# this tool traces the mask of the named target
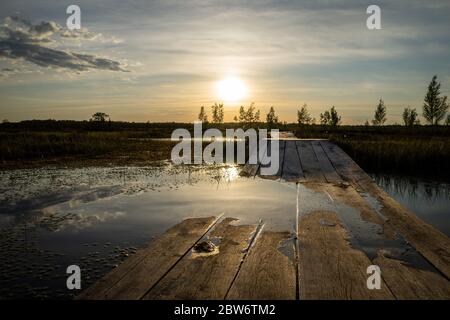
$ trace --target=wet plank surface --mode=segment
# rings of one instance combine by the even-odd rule
[[[351,247],[348,241],[349,235],[343,226],[341,221],[334,212],[315,211],[301,218],[299,225],[299,285],[301,299],[393,299],[392,294],[383,282],[380,290],[369,290],[366,285],[367,275],[366,270],[371,263],[364,253]]]
[[[196,256],[192,254],[183,258],[163,279],[144,296],[144,299],[185,299],[189,300],[216,299],[224,299],[231,284],[238,271],[246,249],[249,245],[252,233],[256,230],[256,226],[246,225],[234,225],[230,224],[234,219],[226,218],[218,224],[216,228],[211,232],[210,237],[220,239],[217,253],[204,256]]]
[[[254,225],[242,224],[229,216],[188,219],[173,227],[142,249],[81,294],[77,299],[450,299],[450,239],[420,219],[399,204],[377,186],[367,174],[338,146],[326,140],[307,140],[285,139],[279,141],[279,169],[275,175],[261,176],[261,167],[269,165],[260,163],[244,165],[243,175],[254,178],[259,176],[286,183],[297,183],[297,221],[291,230],[275,231],[264,228],[264,221]],[[381,267],[380,289],[369,289],[367,268],[372,265]],[[192,248],[205,240],[217,243],[213,253],[199,254]],[[260,160],[271,155],[270,140],[259,156]]]
[[[216,219],[215,217],[207,217],[209,218],[188,219],[168,230],[160,237],[154,241],[145,249],[141,250],[131,257],[92,286],[83,292],[78,298],[83,299],[140,299],[147,291],[152,286],[163,276],[165,272],[190,250],[195,243],[213,226]]]
[[[245,260],[226,298],[228,299],[263,300],[271,299],[276,300],[294,300],[296,297],[296,283],[294,243],[289,232],[276,232],[268,231],[262,233],[256,240],[248,256]]]

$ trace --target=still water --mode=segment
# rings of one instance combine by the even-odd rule
[[[361,220],[359,213],[328,202],[328,198],[302,186],[284,182],[238,177],[239,169],[234,166],[197,166],[175,167],[166,162],[158,166],[62,169],[48,168],[5,171],[0,171],[0,278],[0,298],[69,298],[74,294],[66,288],[66,266],[73,264],[79,265],[83,273],[82,288],[87,287],[140,248],[172,226],[187,218],[222,215],[238,219],[236,223],[249,224],[264,223],[265,230],[294,231],[297,217],[317,209],[336,211],[346,223],[354,237],[354,242],[368,254],[386,244],[384,239],[379,239],[376,226]],[[450,185],[384,176],[374,176],[378,184],[396,199],[428,222],[449,236],[450,230]],[[401,247],[405,244],[394,244]]]
[[[400,203],[418,216],[423,220],[450,237],[450,183],[439,182],[409,177],[381,174],[371,174],[372,177],[378,185],[392,197]]]
[[[67,265],[76,264],[83,270],[83,288],[87,287],[155,237],[186,218],[224,215],[238,219],[238,223],[256,224],[263,220],[269,230],[293,230],[295,225],[297,185],[265,180],[246,179],[238,176],[238,168],[233,166],[177,167],[168,164],[158,167],[88,168],[74,169],[49,169],[20,170],[0,172],[0,255],[5,258],[0,261],[0,298],[28,297],[33,298],[68,298],[73,294],[65,287]]]

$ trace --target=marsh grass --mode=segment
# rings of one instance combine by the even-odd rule
[[[423,139],[407,139],[395,137],[379,139],[364,140],[344,138],[331,138],[340,146],[364,169],[369,172],[400,173],[418,176],[428,176],[445,180],[450,180],[450,139],[437,138]]]
[[[165,140],[156,140],[148,138],[169,138],[174,129],[185,128],[189,131],[193,131],[193,124],[173,123],[136,123],[114,122],[97,127],[88,122],[64,121],[47,120],[0,124],[0,158],[2,167],[20,167],[25,164],[37,166],[51,162],[56,162],[64,165],[74,161],[80,164],[137,164],[170,159],[171,151],[176,142]],[[450,126],[421,126],[407,127],[395,125],[389,126],[340,126],[336,127],[316,125],[277,124],[277,129],[293,131],[298,138],[326,138],[338,144],[366,171],[374,173],[393,173],[426,176],[450,181]],[[223,131],[228,128],[238,128],[241,124],[234,123],[204,125],[204,129],[211,127],[217,127]],[[252,126],[258,128],[265,128],[267,124],[257,123]]]
[[[175,142],[160,140],[144,140],[129,138],[130,134],[122,132],[23,132],[21,133],[0,133],[0,158],[3,168],[12,168],[17,167],[38,165],[49,163],[54,163],[63,165],[78,164],[123,164],[163,160],[170,159],[170,154]]]

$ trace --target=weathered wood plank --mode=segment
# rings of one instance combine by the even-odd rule
[[[394,230],[401,234],[433,265],[448,278],[450,278],[450,239],[438,230],[431,226],[403,207],[382,190],[374,182],[368,182],[360,181],[359,184],[361,188],[377,200],[382,205],[381,212],[388,220],[386,223]]]
[[[426,270],[414,268],[398,260],[388,258],[380,254],[374,261],[374,264],[379,266],[383,277],[390,289],[397,299],[421,300],[428,299],[437,300],[435,299],[450,300],[450,283],[439,274]]]
[[[277,174],[274,176],[277,178],[281,178],[282,173],[283,169],[283,165],[285,157],[285,151],[286,141],[283,140],[279,140],[279,168]]]
[[[268,167],[269,165],[270,164],[265,164],[271,155],[271,141],[273,140],[267,140],[267,145],[264,151],[264,153],[262,157],[262,160],[257,171],[257,175],[260,175],[261,173],[261,168]]]
[[[313,148],[313,150],[318,160],[320,168],[322,172],[325,177],[327,182],[332,183],[342,183],[343,181],[336,171],[325,152],[320,142],[321,141],[312,141],[311,144]]]
[[[261,166],[261,161],[266,155],[268,144],[266,139],[266,142],[264,143],[259,144],[259,141],[258,144],[258,151],[254,151],[253,155],[256,154],[257,158],[257,164],[249,164],[250,156],[249,159],[242,170],[241,171],[240,176],[254,177],[258,174],[260,166]]]
[[[328,157],[331,161],[333,166],[336,170],[339,175],[346,181],[358,183],[360,181],[372,181],[371,177],[360,168],[353,159],[346,154],[342,149],[333,143],[329,141],[321,140],[320,143]]]
[[[279,154],[278,156],[279,166],[277,172],[273,175],[260,175],[260,172],[258,172],[259,176],[262,178],[274,180],[280,179],[282,174],[284,157],[285,141],[279,139],[278,144],[278,150]],[[267,152],[269,152],[269,156],[271,151],[268,144]],[[270,144],[272,144],[271,140],[270,139]],[[263,167],[268,165],[260,165],[263,166]],[[267,153],[266,154],[265,156],[267,156]]]
[[[249,240],[256,229],[256,226],[246,225],[235,225],[229,224],[235,219],[227,218],[218,224],[216,228],[211,231],[210,237],[220,238],[219,253],[214,255],[194,257],[192,256],[186,256],[159,282],[143,297],[145,299],[224,299],[240,267],[241,261],[244,256],[244,250],[248,245]]]
[[[182,256],[188,252],[191,248],[207,231],[212,226],[217,219],[213,217],[197,218],[187,219],[168,230],[158,238],[151,242],[148,247],[138,251],[137,253],[125,261],[92,286],[83,291],[77,298],[80,299],[138,299],[168,271]]]
[[[303,216],[299,222],[298,228],[299,258],[299,294],[301,299],[394,299],[384,281],[380,290],[368,290],[367,285],[367,267],[372,264],[365,254],[350,247],[348,240],[349,235],[334,212],[326,212],[316,211]],[[322,219],[326,220],[328,224],[321,224]]]
[[[299,156],[304,175],[307,181],[314,182],[327,182],[321,170],[320,165],[313,150],[312,146],[310,141],[296,141]]]
[[[294,243],[290,237],[290,232],[277,232],[267,231],[260,234],[245,260],[227,296],[227,299],[246,299],[255,300],[274,299],[292,300],[296,298],[296,279],[294,258],[293,254],[290,258],[281,252],[280,249],[290,251],[294,254]]]
[[[344,152],[337,146],[327,141],[321,141],[321,143],[339,174],[349,181],[353,183],[362,190],[366,192],[379,201],[382,206],[381,213],[388,218],[389,225],[395,230],[402,234],[420,253],[448,278],[450,278],[450,239],[439,231],[423,221],[415,215],[404,208],[376,185],[370,177]]]
[[[390,289],[397,299],[446,299],[450,298],[450,282],[439,273],[425,270],[422,270],[423,266],[419,265],[415,266],[401,261],[387,258],[383,256],[390,253],[392,244],[387,241],[383,241],[377,240],[378,254],[373,263],[379,265],[382,275]],[[323,185],[322,190],[328,192],[335,201],[346,205],[357,210],[361,216],[362,220],[379,224],[383,233],[378,233],[376,238],[388,240],[396,235],[397,231],[393,229],[389,222],[383,219],[378,215],[352,186],[345,188],[338,187],[331,185]],[[416,252],[410,252],[409,255],[416,255],[419,260],[424,259]],[[353,234],[357,240],[364,242],[365,239],[358,239],[362,235]],[[429,269],[434,269],[430,264]],[[374,237],[368,235],[365,237]]]
[[[285,150],[283,164],[282,178],[287,181],[298,181],[299,179],[304,180],[304,176],[301,164],[298,155],[296,147],[296,142],[293,140],[286,140],[285,143]]]

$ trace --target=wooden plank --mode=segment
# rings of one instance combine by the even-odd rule
[[[323,147],[339,174],[349,181],[353,183],[360,189],[366,192],[379,201],[382,206],[381,213],[388,218],[389,224],[393,229],[400,233],[431,263],[448,278],[450,278],[450,239],[439,231],[423,221],[393,199],[385,192],[377,186],[369,176],[343,151],[338,147],[330,142],[326,141],[320,141]]]
[[[304,175],[307,181],[314,182],[327,182],[322,172],[320,165],[311,145],[311,141],[297,141],[296,144],[297,144],[298,154],[300,158],[301,166],[302,166]]]
[[[374,264],[379,265],[382,275],[390,289],[397,299],[421,300],[428,299],[437,300],[435,299],[450,300],[450,283],[440,275],[434,272],[428,270],[418,269],[409,266],[398,260],[388,258],[381,255],[374,260]]]
[[[275,175],[277,178],[281,178],[283,169],[284,162],[285,156],[285,151],[286,141],[282,140],[279,140],[279,168],[277,174]]]
[[[219,250],[218,254],[202,257],[186,256],[159,282],[143,297],[146,299],[224,299],[238,271],[244,256],[244,251],[248,246],[249,240],[256,229],[256,226],[246,225],[234,225],[230,223],[236,219],[226,218],[211,232],[210,237],[220,239]]]
[[[379,202],[382,207],[380,211],[388,220],[387,223],[391,228],[401,234],[409,242],[433,265],[450,280],[450,239],[438,230],[426,223],[414,214],[402,206],[381,189],[374,182],[369,182],[359,181],[360,187]]]
[[[365,254],[358,250],[351,248],[348,241],[349,235],[334,212],[316,211],[303,216],[300,220],[298,226],[299,268],[299,291],[300,299],[393,299],[392,295],[383,281],[380,290],[368,290],[367,285],[367,267],[372,264]],[[327,220],[327,224],[320,223],[322,219]]]
[[[296,276],[295,272],[294,255],[290,258],[280,251],[280,245],[285,250],[291,250],[294,254],[294,244],[289,232],[279,232],[267,231],[260,234],[245,260],[227,296],[227,299],[236,299],[265,300],[270,299],[275,300],[279,299],[286,300],[292,300],[296,298]],[[285,248],[290,245],[292,248]]]
[[[259,150],[254,152],[257,154],[257,164],[250,164],[248,160],[246,164],[244,167],[241,171],[240,175],[243,176],[251,177],[255,177],[259,171],[259,167],[261,166],[261,160],[265,155],[267,151],[267,140],[266,143],[261,143],[261,147],[258,141],[258,146]]]
[[[299,179],[304,180],[304,176],[302,168],[296,147],[296,142],[293,140],[286,140],[285,143],[285,151],[283,165],[282,178],[287,181],[298,181]]]
[[[320,143],[331,162],[333,166],[336,170],[339,175],[346,181],[357,183],[360,181],[372,181],[371,177],[360,168],[353,159],[346,154],[341,148],[334,144],[329,141],[321,140]]]
[[[394,238],[398,231],[393,229],[389,222],[383,219],[378,215],[352,186],[344,188],[331,185],[325,185],[321,188],[329,194],[335,201],[346,205],[357,210],[361,216],[362,220],[379,224],[381,228],[382,233],[377,234],[377,238],[381,239],[385,238],[387,241],[383,241],[377,240],[378,254],[372,263],[379,265],[382,275],[390,289],[397,299],[450,299],[450,282],[440,274],[432,271],[433,267],[429,265],[429,270],[423,270],[424,266],[420,265],[407,264],[403,261],[386,258],[384,254],[389,253],[391,249],[392,243],[389,243],[390,237]],[[416,260],[423,260],[419,253],[410,250],[409,255],[416,255]],[[353,234],[357,240],[365,241],[357,238],[361,236]],[[426,260],[422,262],[426,264]]]
[[[258,175],[262,178],[274,180],[282,178],[281,177],[281,173],[282,175],[284,157],[285,141],[281,140],[279,140],[278,153],[279,151],[279,167],[277,173],[273,175]],[[267,151],[270,155],[270,148],[268,148]],[[270,145],[272,142],[271,141],[270,139]],[[261,165],[264,166],[268,166],[266,165]],[[260,172],[257,173],[260,174]]]
[[[105,276],[93,285],[81,293],[77,298],[80,299],[139,299],[153,285],[184,255],[189,251],[192,247],[207,231],[216,221],[216,217],[208,217],[206,218],[197,218],[187,219],[168,230],[158,238],[151,242],[148,247],[139,251]]]
[[[268,164],[264,164],[264,162],[266,162],[270,156],[271,154],[271,141],[273,140],[267,140],[267,144],[262,157],[262,160],[259,166],[257,173],[257,175],[260,175],[261,173],[261,168],[267,167],[270,165]]]
[[[322,146],[319,141],[312,141],[311,144],[313,148],[315,154],[317,158],[322,172],[325,177],[326,181],[330,183],[342,183],[343,181],[336,171],[325,152]]]

